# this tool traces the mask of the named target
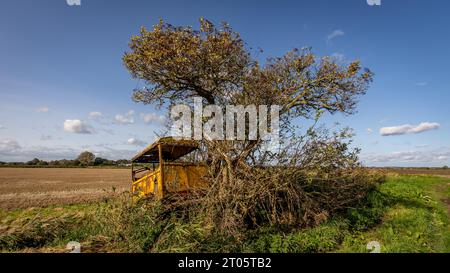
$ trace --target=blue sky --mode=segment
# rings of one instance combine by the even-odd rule
[[[30,160],[34,157],[45,159],[74,158],[81,150],[90,150],[101,156],[112,158],[129,158],[145,144],[155,140],[155,133],[163,129],[162,112],[149,105],[136,104],[131,99],[132,90],[140,84],[136,80],[132,80],[121,61],[131,35],[138,33],[140,26],[152,27],[161,18],[174,25],[190,25],[198,28],[198,18],[203,16],[216,24],[226,20],[239,33],[250,47],[264,49],[263,54],[253,50],[254,56],[262,61],[268,57],[281,55],[295,47],[311,46],[317,55],[334,55],[343,62],[358,59],[375,73],[374,81],[366,96],[361,98],[357,114],[348,117],[341,115],[327,116],[324,121],[329,124],[336,122],[355,129],[355,145],[362,148],[361,158],[367,166],[437,166],[450,165],[450,81],[448,63],[450,59],[450,2],[442,0],[425,1],[413,0],[381,1],[381,6],[369,6],[365,0],[331,1],[187,1],[145,1],[81,0],[81,6],[68,6],[65,0],[5,0],[0,5],[0,161]]]

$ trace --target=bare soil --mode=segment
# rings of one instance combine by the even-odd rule
[[[52,205],[84,203],[99,200],[115,193],[120,193],[130,189],[131,183],[130,170],[124,169],[99,169],[77,168],[0,168],[0,209],[11,210],[20,208],[41,207]]]

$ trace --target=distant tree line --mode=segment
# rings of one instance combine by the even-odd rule
[[[92,152],[85,151],[80,154],[76,159],[70,160],[66,159],[56,160],[47,161],[36,158],[32,160],[25,162],[0,162],[0,166],[25,166],[46,167],[44,166],[53,167],[78,167],[101,166],[126,166],[132,163],[130,160],[123,159],[117,160],[111,160],[99,157],[96,157]]]

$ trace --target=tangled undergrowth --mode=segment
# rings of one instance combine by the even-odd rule
[[[342,212],[349,208],[361,206],[363,199],[384,179],[381,175],[361,169],[337,172],[335,176],[325,175],[318,173],[313,174],[297,169],[286,170],[278,167],[273,167],[262,170],[253,171],[250,169],[238,174],[228,188],[223,185],[219,187],[212,187],[206,196],[200,202],[204,208],[205,214],[218,231],[228,233],[235,237],[239,236],[240,230],[249,230],[267,226],[274,227],[284,230],[303,228],[317,225],[325,221],[337,213]]]

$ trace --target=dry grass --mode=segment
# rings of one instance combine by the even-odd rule
[[[450,169],[436,168],[390,168],[385,170],[389,171],[387,172],[392,172],[400,174],[421,175],[431,175],[443,177],[450,178]]]
[[[0,209],[10,210],[19,208],[38,207],[60,204],[70,204],[91,202],[99,200],[110,195],[114,191],[119,193],[130,189],[130,171],[126,169],[90,169],[82,168],[78,169],[66,168],[0,168]]]

